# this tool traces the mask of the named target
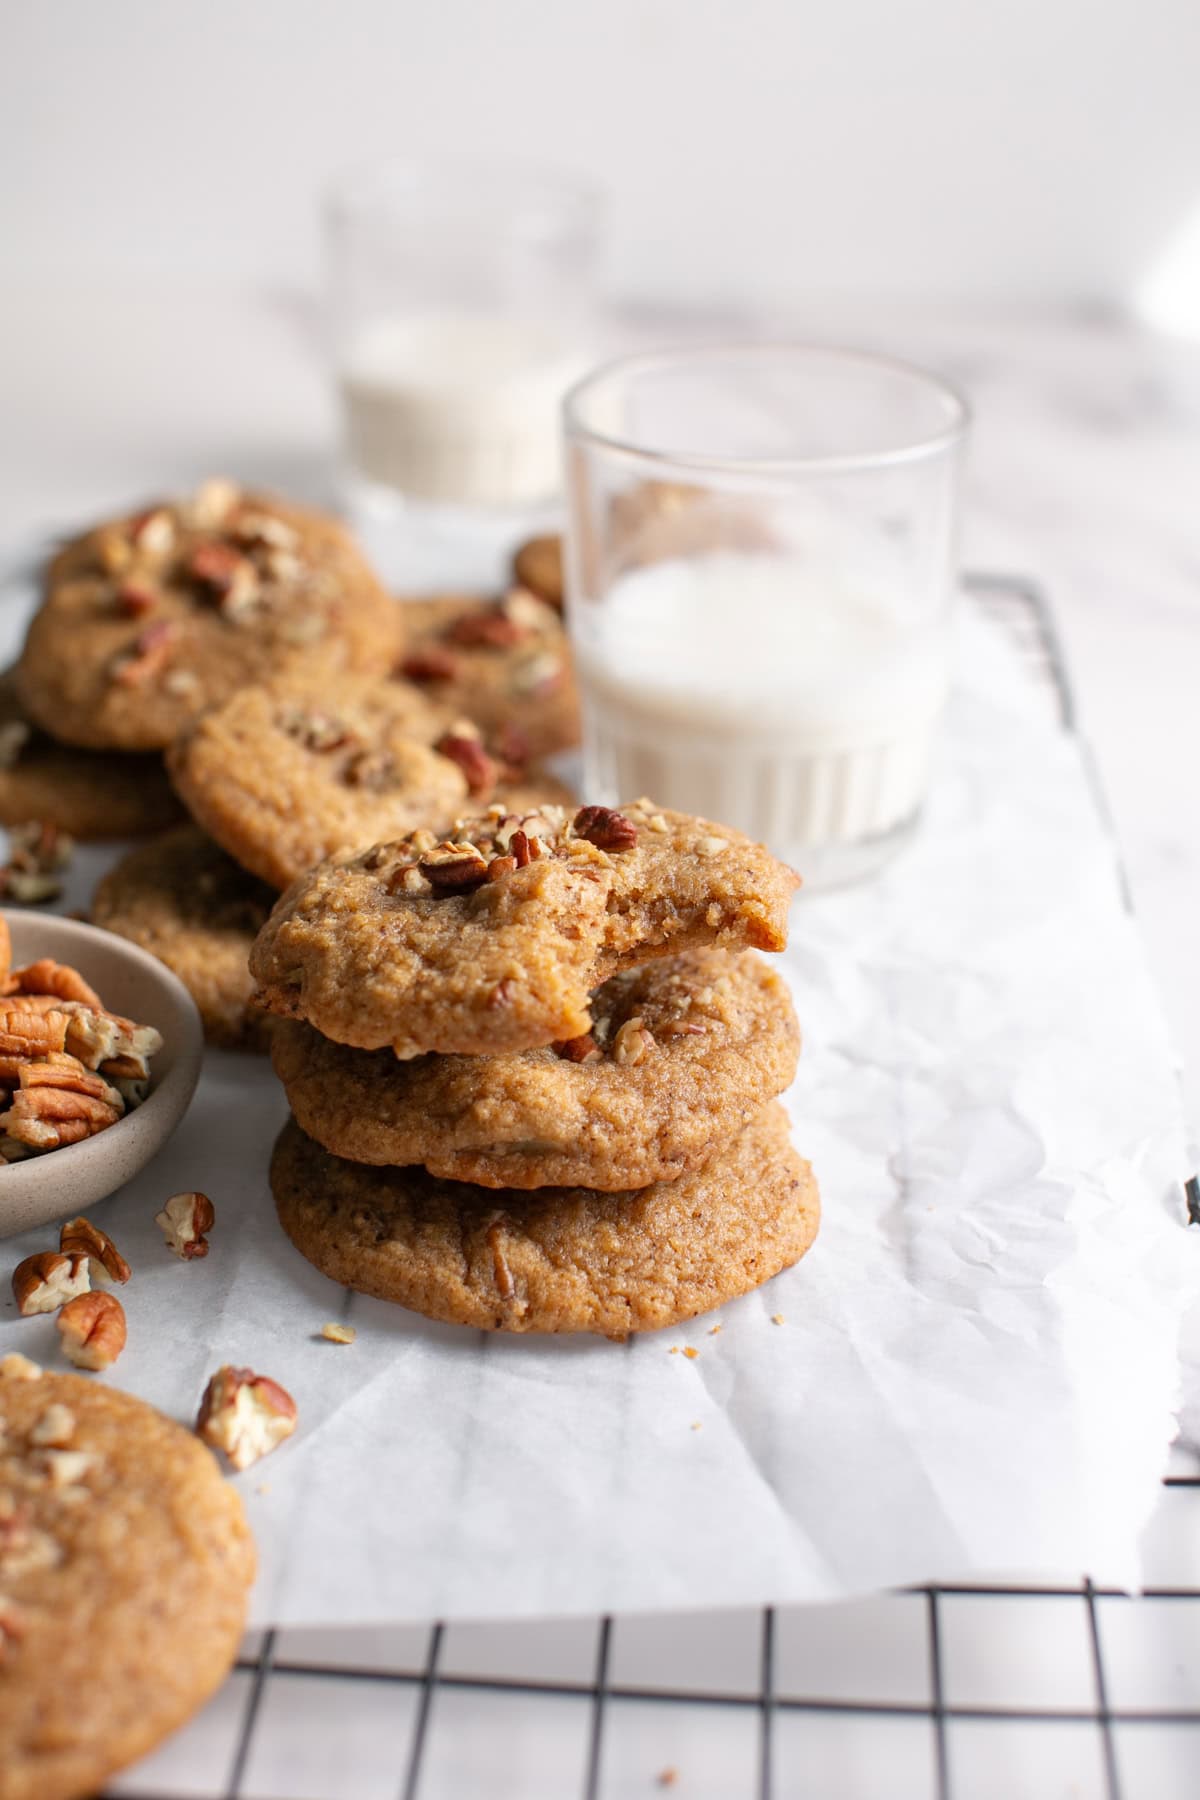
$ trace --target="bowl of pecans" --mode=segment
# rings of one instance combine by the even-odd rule
[[[84,1211],[122,1186],[163,1146],[188,1107],[198,1079],[202,1053],[202,1028],[194,1003],[178,979],[150,955],[118,936],[70,919],[13,909],[0,916],[0,1238]]]

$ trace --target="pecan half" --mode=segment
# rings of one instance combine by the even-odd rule
[[[18,1311],[26,1317],[55,1311],[78,1296],[90,1290],[89,1265],[86,1255],[48,1251],[31,1255],[18,1264],[12,1275],[12,1288]]]
[[[471,843],[448,841],[420,856],[417,865],[420,872],[430,884],[436,897],[469,891],[483,884],[488,877],[488,862],[479,850]]]
[[[448,651],[432,645],[412,652],[403,659],[400,665],[400,674],[417,683],[451,680],[459,673],[459,661]]]
[[[41,1059],[64,1052],[69,1019],[65,1012],[55,1009],[39,1010],[23,1007],[18,1000],[0,1005],[0,1058]],[[18,1074],[14,1072],[13,1079],[18,1079]]]
[[[59,1313],[56,1322],[65,1354],[76,1367],[99,1371],[109,1367],[120,1355],[126,1344],[127,1331],[124,1309],[114,1295],[104,1292],[89,1292],[71,1300]]]
[[[119,656],[113,666],[113,678],[122,685],[139,686],[153,679],[163,671],[173,656],[180,636],[180,627],[175,621],[161,620],[150,625],[137,636],[131,651]]]
[[[192,1260],[208,1256],[209,1246],[205,1235],[215,1225],[215,1210],[209,1197],[199,1191],[173,1195],[155,1218],[163,1232],[168,1250],[183,1260]]]
[[[458,766],[466,779],[470,796],[479,797],[491,791],[497,779],[497,766],[478,738],[456,730],[451,730],[438,739],[433,748]]]
[[[518,868],[526,867],[532,862],[540,859],[542,854],[541,840],[535,835],[529,835],[523,828],[518,828],[512,834],[509,840],[509,850]]]
[[[521,642],[527,634],[524,628],[498,606],[487,609],[463,613],[450,624],[445,633],[447,641],[464,648],[509,648]]]
[[[88,1257],[90,1277],[94,1284],[103,1276],[121,1285],[130,1279],[130,1267],[109,1236],[85,1217],[80,1216],[64,1223],[60,1229],[60,1251],[65,1254],[82,1255]]]
[[[271,1379],[246,1368],[224,1365],[210,1378],[201,1401],[196,1424],[197,1434],[213,1448],[223,1451],[234,1469],[244,1470],[276,1447],[297,1428],[297,1408],[291,1395]]]
[[[606,851],[622,851],[635,847],[638,837],[638,827],[623,814],[613,809],[595,805],[582,807],[574,817],[573,826],[575,835]]]
[[[49,958],[43,958],[12,971],[5,986],[5,993],[49,996],[57,999],[75,1001],[96,1011],[103,1011],[103,1004],[99,995],[73,966],[60,964]]]

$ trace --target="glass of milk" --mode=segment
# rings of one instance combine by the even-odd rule
[[[591,186],[548,170],[499,158],[447,157],[433,160],[377,162],[344,175],[328,197],[326,215],[330,312],[342,427],[345,502],[385,573],[403,585],[499,581],[513,543],[543,525],[560,489],[559,405],[564,392],[590,362],[601,204]]]
[[[568,615],[584,709],[585,787],[588,799],[610,804],[643,796],[740,827],[794,864],[812,889],[868,876],[908,839],[918,820],[949,682],[959,480],[968,416],[963,400],[941,380],[900,362],[861,353],[781,343],[690,349],[630,357],[587,375],[565,399]]]

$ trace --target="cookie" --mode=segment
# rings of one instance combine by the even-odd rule
[[[426,1056],[400,1063],[389,1049],[371,1052],[334,1044],[300,1021],[280,1021],[271,1047],[274,1063],[296,1120],[306,1133],[337,1156],[371,1164],[423,1165],[434,1175],[493,1188],[533,1189],[553,1185],[618,1191],[673,1179],[704,1162],[795,1076],[800,1034],[786,985],[754,954],[702,949],[662,958],[612,978],[591,999],[591,1035],[572,1044],[495,1056]]]
[[[210,1452],[191,1434],[135,1397],[74,1374],[41,1372],[21,1357],[0,1362],[0,1747],[0,1800],[67,1800],[95,1793],[112,1773],[144,1754],[194,1713],[222,1682],[237,1654],[254,1570],[253,1545],[238,1494],[222,1477]]]
[[[145,751],[165,748],[192,718],[245,683],[295,669],[386,669],[395,661],[400,641],[400,610],[381,587],[347,533],[332,518],[239,490],[228,482],[208,482],[193,498],[98,526],[67,545],[49,565],[44,602],[31,623],[17,672],[20,696],[31,717],[59,740],[87,748]]]
[[[524,758],[536,761],[580,742],[579,705],[563,622],[553,608],[520,588],[497,601],[464,596],[446,596],[402,601],[407,646],[398,670],[440,704],[473,720],[488,739],[506,731],[521,745]]]
[[[210,1042],[232,1048],[266,1049],[271,1023],[252,1002],[253,983],[248,970],[248,953],[276,898],[273,892],[230,860],[195,824],[186,824],[129,853],[102,878],[91,904],[94,924],[131,940],[171,968],[194,998]]]
[[[441,828],[496,792],[504,767],[485,747],[468,721],[457,721],[408,682],[354,675],[310,676],[245,687],[205,715],[167,754],[172,779],[193,816],[232,857],[279,890],[340,848],[367,846],[423,825]],[[535,799],[553,799],[563,792],[555,783],[533,777]],[[526,786],[513,804],[534,805]]]
[[[438,844],[428,831],[324,863],[292,886],[277,906],[250,954],[261,1005],[286,1016],[303,1017],[324,1035],[359,1048],[391,1047],[402,1057],[425,1052],[487,1054],[536,1048],[588,1032],[590,991],[621,970],[656,956],[705,944],[778,950],[786,944],[787,911],[798,878],[761,846],[732,830],[640,801],[621,812],[586,806],[573,815],[551,807],[522,817],[495,811],[458,824],[454,841]]]
[[[17,697],[15,671],[0,673],[0,824],[10,826],[33,822],[48,823],[78,840],[141,836],[166,828],[181,816],[182,809],[171,788],[160,757],[147,754],[81,751],[58,743],[35,727]]]
[[[559,534],[548,534],[533,538],[519,546],[513,557],[513,574],[516,582],[561,612],[564,601],[563,544]]]
[[[281,1224],[298,1250],[321,1271],[341,1284],[435,1318],[480,1329],[519,1332],[594,1332],[613,1338],[679,1323],[758,1286],[802,1257],[816,1235],[820,1203],[812,1172],[791,1147],[787,1114],[772,1103],[703,1168],[631,1193],[603,1193],[579,1187],[545,1188],[534,1194],[507,1189],[487,1190],[439,1179],[419,1169],[379,1168],[338,1159],[305,1137],[293,1120],[284,1128],[272,1158],[271,1183]]]

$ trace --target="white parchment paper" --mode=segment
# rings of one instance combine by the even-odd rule
[[[212,1052],[190,1115],[156,1163],[98,1213],[135,1267],[126,1293],[130,1347],[109,1378],[187,1421],[218,1362],[249,1363],[295,1393],[302,1427],[286,1447],[239,1479],[260,1548],[257,1620],[296,1624],[660,1608],[832,1597],[884,1585],[1005,1570],[1072,1572],[1135,1585],[1137,1532],[1150,1511],[1175,1425],[1177,1328],[1200,1278],[1200,1233],[1185,1231],[1181,1183],[1188,1169],[1171,1056],[1079,747],[1058,728],[1008,643],[980,619],[969,619],[938,780],[919,842],[875,884],[797,903],[786,963],[806,1036],[801,1075],[788,1099],[798,1144],[818,1170],[826,1213],[817,1246],[795,1271],[690,1327],[631,1341],[505,1339],[437,1325],[336,1288],[293,1252],[275,1223],[265,1172],[285,1103],[263,1061]],[[152,1215],[171,1191],[198,1186],[214,1197],[218,1218],[209,1259],[185,1267],[166,1254]],[[8,1307],[0,1345],[56,1361],[53,1322],[15,1320]],[[337,1348],[316,1335],[334,1317],[353,1321],[358,1342]],[[4,1268],[49,1240],[45,1231],[5,1244]],[[109,855],[87,852],[77,878],[84,886]]]

